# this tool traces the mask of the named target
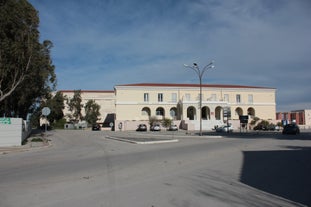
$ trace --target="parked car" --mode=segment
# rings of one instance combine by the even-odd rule
[[[254,129],[255,130],[264,130],[264,131],[269,129],[265,126],[260,124],[259,124],[255,126]]]
[[[100,124],[93,124],[92,127],[92,131],[100,131],[101,129],[101,128]]]
[[[137,129],[135,130],[138,131],[147,131],[147,126],[144,124],[139,124]]]
[[[231,126],[222,126],[217,128],[216,127],[216,132],[229,132],[227,131],[232,132],[233,132],[233,127]]]
[[[170,131],[177,131],[178,129],[177,125],[172,125],[167,129]]]
[[[300,129],[299,129],[298,125],[294,124],[289,124],[285,125],[283,129],[282,134],[298,134],[300,133]]]
[[[154,125],[150,127],[150,131],[161,131],[161,129],[160,125],[156,124],[157,125]]]

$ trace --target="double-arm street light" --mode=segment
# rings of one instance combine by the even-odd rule
[[[191,66],[184,64],[184,67],[190,68],[190,69],[194,70],[197,75],[198,75],[199,79],[200,88],[199,101],[200,119],[200,136],[202,136],[202,78],[206,70],[216,67],[214,66],[214,62],[213,61],[211,62],[205,66],[204,66],[202,70],[199,67],[197,63],[193,63],[193,65]]]

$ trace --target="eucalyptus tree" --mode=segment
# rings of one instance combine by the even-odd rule
[[[0,113],[9,116],[17,116],[25,118],[30,111],[37,108],[36,102],[40,104],[41,100],[47,98],[52,90],[56,88],[56,80],[55,69],[51,61],[50,52],[53,45],[51,41],[47,40],[40,43],[39,38],[40,38],[38,29],[39,25],[39,20],[38,13],[34,7],[26,0],[0,0],[0,104]]]
[[[88,100],[84,107],[85,109],[85,117],[84,117],[87,122],[87,123],[91,124],[95,124],[99,119],[100,113],[100,105],[99,105],[93,100]]]
[[[51,112],[49,116],[47,117],[50,123],[53,123],[58,121],[62,119],[63,119],[64,115],[63,111],[65,108],[65,102],[64,104],[65,99],[64,94],[63,96],[62,92],[58,91],[52,98],[48,99],[45,105],[51,109]]]
[[[82,111],[83,107],[81,94],[81,90],[74,90],[74,94],[72,98],[68,98],[67,100],[68,108],[71,113],[67,115],[72,122],[77,123],[80,121],[84,120],[83,119]]]

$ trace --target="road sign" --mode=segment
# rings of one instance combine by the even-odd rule
[[[240,115],[239,117],[240,123],[248,123],[248,116],[246,115]]]
[[[11,124],[11,119],[9,118],[0,118],[0,124]]]
[[[223,116],[229,118],[231,118],[231,108],[229,107],[224,107],[223,110]]]
[[[44,107],[42,110],[42,115],[47,116],[49,115],[51,111],[49,107]]]

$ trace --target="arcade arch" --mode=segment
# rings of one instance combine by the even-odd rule
[[[187,118],[190,120],[195,120],[196,118],[196,111],[195,107],[191,106],[187,108]]]
[[[215,108],[215,119],[217,120],[221,120],[222,118],[222,111],[223,111],[222,107],[219,106]]]
[[[206,106],[204,106],[201,111],[203,121],[204,120],[210,120],[210,108]]]
[[[255,116],[255,109],[251,107],[249,109],[248,107],[247,114],[252,118],[256,117]]]
[[[238,107],[235,109],[235,114],[238,116],[242,116],[243,115],[243,111],[242,108]]]
[[[176,120],[177,118],[177,108],[176,107],[172,107],[170,110],[170,115],[173,120]]]
[[[156,110],[156,115],[159,116],[165,116],[165,112],[164,108],[160,107],[159,106]]]
[[[141,110],[141,114],[144,116],[146,116],[150,117],[151,115],[151,111],[149,107],[145,107]]]

